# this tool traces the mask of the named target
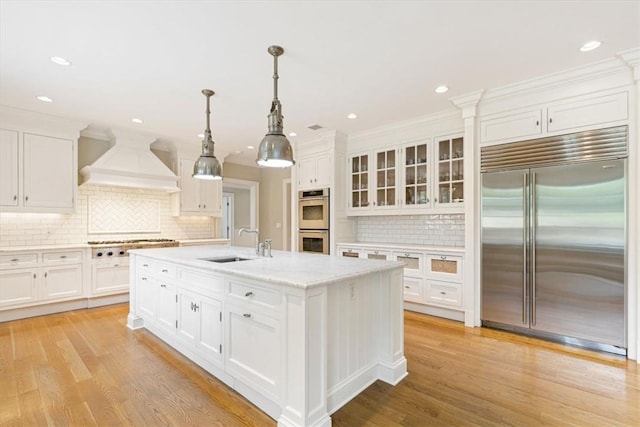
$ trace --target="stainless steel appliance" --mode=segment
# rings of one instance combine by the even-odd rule
[[[329,227],[329,188],[324,189],[299,191],[298,229],[322,229],[327,230]]]
[[[481,153],[482,187],[482,303],[481,317],[483,325],[511,330],[563,342],[625,355],[625,223],[627,127],[618,127],[510,144],[483,147]]]
[[[299,235],[299,252],[312,252],[325,254],[329,254],[329,234],[328,230],[299,230],[298,237]]]
[[[329,217],[330,213],[329,188],[322,189],[299,191],[298,230],[298,248],[300,252],[313,252],[325,254],[329,254]]]

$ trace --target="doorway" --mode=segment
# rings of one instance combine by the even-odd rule
[[[223,208],[221,224],[221,233],[224,237],[229,239],[232,246],[244,246],[251,247],[255,246],[255,238],[245,233],[241,236],[237,235],[240,228],[246,228],[255,229],[259,227],[258,220],[258,206],[259,183],[255,181],[250,181],[231,178],[225,178],[223,182]]]

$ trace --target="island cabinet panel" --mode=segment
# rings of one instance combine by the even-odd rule
[[[182,288],[178,290],[178,308],[177,331],[178,336],[205,356],[218,363],[221,361],[222,347],[222,305],[221,301],[204,296],[197,293],[187,291]]]
[[[158,326],[171,333],[175,334],[176,330],[177,310],[177,301],[176,286],[165,280],[158,279],[156,280],[157,298],[157,312],[156,321]]]
[[[226,308],[226,316],[229,331],[225,355],[226,368],[228,372],[243,383],[274,401],[280,401],[280,396],[282,376],[281,369],[281,324],[280,320],[257,311],[255,306],[248,304],[239,304],[229,303]]]
[[[275,251],[273,258],[261,258],[218,266],[202,259],[231,253],[249,258],[256,258],[251,248],[208,248],[169,248],[134,251],[130,253],[133,284],[128,326],[133,329],[144,327],[241,394],[276,420],[280,426],[331,426],[330,415],[378,379],[394,385],[407,375],[403,346],[402,264],[398,262],[364,259],[356,260]],[[171,263],[163,254],[176,255],[176,263]]]

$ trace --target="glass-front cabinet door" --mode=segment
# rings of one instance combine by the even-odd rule
[[[379,208],[396,206],[397,201],[396,192],[397,183],[396,180],[396,159],[397,149],[388,150],[375,152],[375,193],[374,206]]]
[[[430,203],[431,195],[430,187],[432,184],[430,176],[430,161],[429,157],[431,149],[428,141],[408,144],[403,147],[403,165],[404,171],[403,176],[404,194],[403,205],[406,207],[427,207]]]
[[[437,150],[438,166],[437,171],[438,193],[436,197],[437,204],[441,205],[459,203],[464,202],[464,187],[463,164],[464,159],[463,146],[463,139],[461,136],[442,139],[437,139]]]
[[[353,155],[350,160],[350,171],[351,187],[350,208],[357,209],[367,208],[369,205],[369,154]]]

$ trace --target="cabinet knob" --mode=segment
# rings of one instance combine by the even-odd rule
[[[45,272],[44,275],[45,279],[48,275],[48,272]]]
[[[25,201],[28,201],[28,196],[25,196]]]
[[[245,313],[244,312],[243,317],[248,318],[252,317],[251,316],[251,314],[249,313]]]
[[[549,118],[549,123],[552,123],[552,118]]]
[[[35,279],[36,279],[36,275],[34,272],[33,277]]]
[[[245,297],[250,297],[254,295],[252,291],[247,292],[245,293]]]
[[[536,120],[536,126],[539,126],[539,120]]]
[[[13,198],[14,201],[17,200],[17,195],[14,195]]]

